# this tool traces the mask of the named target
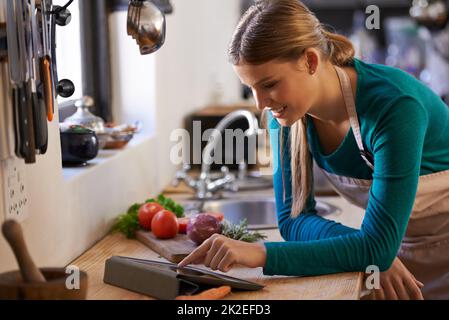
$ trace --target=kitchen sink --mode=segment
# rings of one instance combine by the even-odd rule
[[[194,213],[210,211],[215,212],[220,212],[224,214],[225,219],[233,223],[240,223],[240,221],[246,218],[247,220],[249,229],[268,229],[277,228],[277,221],[275,203],[274,198],[258,198],[254,199],[248,198],[243,199],[231,199],[209,200],[202,202],[196,200],[192,201],[188,201],[183,203],[186,213]],[[317,201],[316,208],[319,216],[324,216],[340,214],[341,210],[333,205],[322,201]]]

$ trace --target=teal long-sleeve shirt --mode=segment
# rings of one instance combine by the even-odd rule
[[[355,58],[354,67],[358,76],[355,101],[364,148],[374,156],[374,172],[361,159],[351,128],[337,150],[327,156],[323,153],[312,121],[308,120],[307,133],[312,157],[320,167],[331,173],[373,181],[365,214],[360,230],[354,229],[324,218],[317,215],[313,193],[309,196],[306,207],[296,219],[291,217],[291,173],[289,147],[284,148],[283,163],[281,167],[279,124],[272,116],[268,115],[268,126],[270,133],[270,142],[273,149],[274,173],[274,185],[278,225],[285,242],[265,242],[267,256],[264,275],[316,275],[352,271],[365,271],[368,265],[377,265],[382,272],[388,269],[396,256],[406,229],[416,194],[419,176],[449,170],[449,107],[427,87],[413,77],[400,70],[385,66],[365,63]],[[289,128],[285,128],[284,141],[287,144]],[[281,169],[284,175],[284,187]],[[282,192],[285,186],[285,198]]]

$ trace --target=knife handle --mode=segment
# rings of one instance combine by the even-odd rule
[[[33,114],[34,120],[35,146],[37,150],[39,150],[40,154],[45,154],[47,149],[48,141],[48,132],[47,119],[46,108],[45,103],[42,96],[37,92],[33,92],[32,94]],[[41,83],[37,89],[42,89],[42,85]]]
[[[24,83],[22,88],[23,92],[22,94],[23,98],[22,97],[24,112],[26,115],[26,120],[24,123],[27,140],[29,142],[28,145],[24,146],[25,157],[25,163],[36,163],[36,150],[34,126],[33,109],[31,87],[28,83]]]
[[[25,163],[35,163],[35,143],[34,138],[33,115],[32,107],[31,102],[31,94],[28,94],[26,84],[21,84],[16,88],[17,92],[17,99],[15,99],[16,105],[13,107],[18,108],[18,116],[17,121],[18,131],[20,136],[18,150],[19,154],[17,155],[25,159]]]
[[[22,143],[21,140],[21,132],[19,122],[20,117],[19,112],[19,102],[20,100],[19,95],[19,91],[16,87],[12,87],[12,100],[13,114],[14,130],[15,152],[16,156],[22,158],[21,151],[20,147]]]
[[[47,118],[50,123],[53,119],[54,109],[54,103],[53,86],[51,76],[51,63],[48,57],[42,57],[41,60],[41,71],[42,73],[41,78],[43,82],[44,86],[45,103],[46,107]]]

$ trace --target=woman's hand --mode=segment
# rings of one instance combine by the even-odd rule
[[[374,290],[375,299],[382,300],[423,300],[423,296],[421,292],[420,288],[424,286],[421,282],[417,280],[397,257],[396,257],[391,267],[386,271],[380,273],[380,284],[381,288]]]
[[[258,243],[249,243],[232,239],[219,234],[215,234],[206,240],[198,247],[178,264],[179,268],[191,263],[196,264],[202,263],[213,270],[219,270],[225,272],[229,271],[234,264],[240,264],[252,268],[265,266],[266,254],[265,245]]]

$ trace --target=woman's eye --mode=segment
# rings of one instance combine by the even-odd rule
[[[263,85],[263,86],[265,89],[269,89],[274,87],[277,83],[278,82],[272,82],[268,83]]]

